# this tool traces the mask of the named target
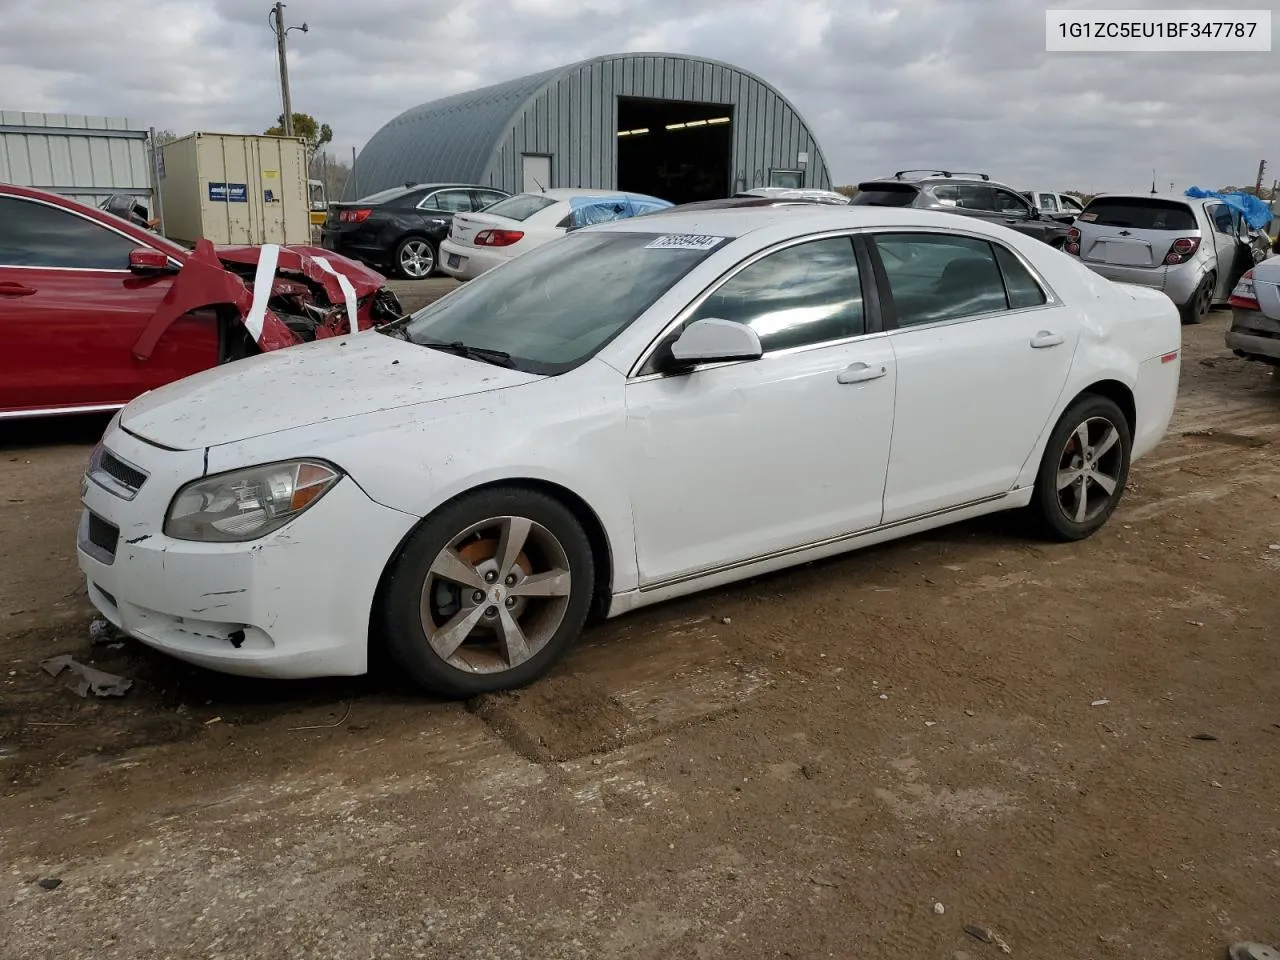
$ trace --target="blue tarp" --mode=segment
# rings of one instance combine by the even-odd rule
[[[1197,187],[1191,187],[1185,191],[1185,195],[1192,198],[1210,198],[1219,199],[1241,212],[1249,226],[1256,230],[1266,228],[1274,216],[1268,204],[1252,194],[1237,192],[1225,194],[1212,191],[1207,191]]]
[[[571,214],[571,229],[628,218],[672,206],[669,202],[655,198],[638,195],[619,194],[615,196],[578,197],[570,200]]]

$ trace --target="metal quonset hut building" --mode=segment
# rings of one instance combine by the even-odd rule
[[[599,57],[427,103],[404,112],[381,128],[358,155],[344,198],[354,199],[409,182],[453,182],[491,185],[513,192],[555,187],[618,189],[651,194],[676,203],[723,197],[737,191],[763,186],[831,187],[826,161],[808,125],[787,98],[759,77],[728,64],[681,55],[621,54]]]

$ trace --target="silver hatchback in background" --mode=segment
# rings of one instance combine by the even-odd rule
[[[1197,323],[1213,304],[1225,303],[1240,277],[1267,253],[1266,236],[1249,228],[1239,211],[1218,199],[1134,194],[1108,194],[1095,197],[1077,217],[1063,250],[1078,257],[1093,271],[1112,280],[1161,289],[1178,306],[1184,323]]]

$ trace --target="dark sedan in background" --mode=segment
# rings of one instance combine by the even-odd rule
[[[448,234],[454,213],[478,211],[510,195],[505,191],[476,185],[435,183],[431,184],[408,184],[376,193],[356,201],[332,204],[321,231],[322,245],[326,248],[384,271],[390,271],[405,279],[424,279],[435,271],[440,243]]]

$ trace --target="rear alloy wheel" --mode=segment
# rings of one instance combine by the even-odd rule
[[[1188,302],[1180,310],[1183,324],[1197,324],[1201,322],[1202,317],[1210,311],[1212,294],[1217,279],[1212,274],[1204,278]]]
[[[410,237],[401,242],[397,249],[395,259],[398,272],[406,279],[427,279],[435,270],[437,256],[435,248],[430,241],[420,237]]]
[[[1132,444],[1130,427],[1120,408],[1110,398],[1086,394],[1068,409],[1051,435],[1043,457],[1031,506],[1042,532],[1055,540],[1072,541],[1086,538],[1103,526],[1119,502],[1127,480]]]
[[[590,541],[571,511],[547,495],[517,488],[498,488],[460,497],[429,518],[410,539],[393,573],[386,594],[387,643],[392,657],[420,686],[442,695],[463,697],[526,685],[547,671],[580,631],[589,611],[595,583]]]

